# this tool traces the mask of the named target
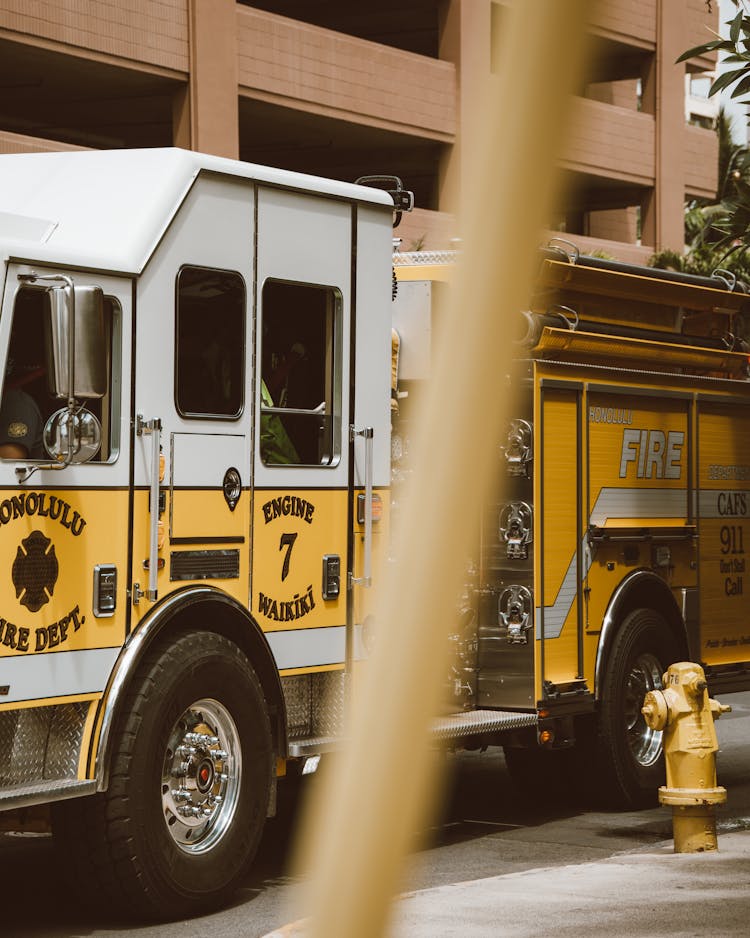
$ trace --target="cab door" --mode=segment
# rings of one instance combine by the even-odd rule
[[[64,272],[76,285],[98,288],[102,292],[106,351],[106,371],[104,392],[78,399],[89,419],[88,430],[79,441],[73,464],[58,468],[40,440],[50,418],[68,404],[51,390],[47,349],[50,312],[49,290],[62,290],[61,282],[40,277],[30,282],[20,282],[17,275],[28,271],[11,267],[0,324],[0,366],[4,375],[0,480],[0,659],[0,710],[19,704],[64,702],[76,707],[100,697],[128,631],[127,582],[130,438],[127,406],[130,390],[130,281],[93,272]],[[23,443],[24,456],[12,444]]]
[[[349,476],[349,371],[351,330],[352,208],[348,204],[318,196],[261,187],[258,192],[256,297],[258,330],[255,399],[256,415],[251,609],[266,634],[282,675],[343,667],[346,659],[347,573],[349,566],[350,485]]]

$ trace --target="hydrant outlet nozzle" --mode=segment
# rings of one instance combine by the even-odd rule
[[[659,731],[664,729],[667,724],[669,717],[669,705],[665,694],[660,690],[652,690],[646,694],[643,706],[641,710],[646,723],[651,729]]]

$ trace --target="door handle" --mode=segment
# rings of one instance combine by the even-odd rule
[[[360,585],[366,588],[371,587],[372,583],[371,567],[372,561],[372,505],[373,483],[373,450],[374,428],[370,427],[359,429],[351,427],[351,440],[358,436],[365,438],[365,488],[364,533],[364,549],[363,576],[358,578],[351,576],[351,585]]]

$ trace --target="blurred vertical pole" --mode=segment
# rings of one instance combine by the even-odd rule
[[[306,934],[321,938],[377,938],[387,931],[391,900],[403,885],[406,858],[417,830],[433,806],[437,784],[428,733],[431,720],[439,711],[449,663],[448,641],[461,581],[483,494],[499,465],[498,441],[504,422],[512,416],[507,383],[515,318],[528,303],[537,246],[556,192],[556,163],[583,70],[591,0],[518,0],[503,9],[503,27],[493,59],[501,70],[489,78],[485,97],[475,102],[482,120],[473,120],[474,139],[465,141],[462,150],[471,165],[461,219],[464,250],[438,341],[429,401],[419,421],[419,437],[414,443],[414,485],[404,501],[396,554],[400,560],[386,572],[386,584],[381,583],[376,647],[361,688],[356,692],[350,744],[329,784],[311,810],[304,864],[309,873]]]

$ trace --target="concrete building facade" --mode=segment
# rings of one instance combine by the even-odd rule
[[[380,0],[375,5],[331,0],[0,0],[0,152],[173,145],[348,180],[370,173],[396,173],[415,191],[417,208],[398,229],[406,246],[445,247],[457,233],[452,213],[460,198],[463,161],[460,129],[481,103],[483,84],[493,69],[491,31],[502,28],[504,3],[487,0]],[[712,198],[716,190],[717,146],[714,131],[685,123],[684,67],[673,64],[681,52],[707,39],[719,16],[704,0],[601,0],[590,27],[596,42],[596,53],[561,160],[568,184],[566,202],[550,225],[587,251],[597,247],[624,261],[645,260],[654,249],[682,247],[682,206],[686,197]],[[713,68],[712,59],[691,61],[692,72]]]

